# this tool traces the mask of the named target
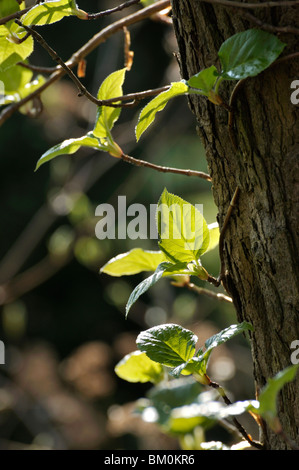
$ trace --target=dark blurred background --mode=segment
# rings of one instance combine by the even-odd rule
[[[200,346],[208,337],[236,321],[233,306],[173,286],[164,278],[134,305],[127,320],[124,315],[126,302],[132,290],[146,275],[116,278],[99,273],[99,269],[112,257],[136,247],[157,250],[156,240],[98,240],[95,235],[95,207],[107,201],[117,209],[117,195],[127,196],[127,205],[138,203],[145,205],[156,204],[164,188],[192,203],[203,204],[205,218],[209,224],[216,220],[217,211],[212,198],[211,184],[200,179],[161,173],[148,169],[134,167],[99,152],[82,150],[71,157],[61,156],[34,173],[37,160],[48,148],[66,139],[83,135],[93,127],[96,109],[85,97],[78,98],[75,86],[67,77],[55,84],[42,95],[43,112],[36,120],[18,112],[0,128],[1,184],[0,339],[5,343],[6,363],[0,367],[0,449],[173,449],[179,446],[176,438],[162,434],[153,424],[145,423],[132,414],[135,400],[145,395],[150,385],[132,384],[119,379],[114,372],[114,366],[124,355],[136,349],[135,336],[142,330],[160,323],[175,322],[193,330],[199,337]],[[127,154],[162,165],[207,171],[204,152],[196,133],[196,121],[189,110],[186,97],[180,97],[170,102],[151,127],[136,144],[134,132],[138,114],[144,105],[122,111],[121,117],[113,132],[115,139]],[[180,79],[177,62],[173,54],[177,49],[172,26],[158,21],[146,20],[130,28],[134,63],[127,75],[123,92],[128,93],[158,87]],[[250,353],[246,340],[241,336],[226,346],[221,346],[212,357],[209,375],[229,389],[232,399],[254,398]],[[65,60],[103,27],[138,8],[132,8],[97,21],[81,21],[76,18],[66,18],[60,22],[39,29],[49,43]],[[87,57],[86,77],[82,81],[94,95],[103,79],[110,73],[124,66],[124,38],[120,31]],[[89,12],[96,12],[118,5],[117,1],[79,0],[79,7]],[[40,46],[36,45],[29,63],[46,66],[55,65]],[[203,257],[203,265],[216,277],[219,269],[217,249]],[[220,427],[214,430],[213,439],[231,439]]]

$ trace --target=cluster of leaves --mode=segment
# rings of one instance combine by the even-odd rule
[[[197,337],[189,330],[174,324],[160,325],[140,333],[137,339],[138,350],[126,356],[115,368],[117,376],[131,382],[150,382],[154,384],[146,399],[138,402],[138,411],[144,419],[159,423],[165,431],[185,437],[200,427],[206,429],[218,421],[249,411],[264,418],[274,430],[278,429],[276,406],[277,394],[284,384],[294,379],[298,366],[289,367],[270,380],[257,400],[248,400],[225,406],[215,398],[214,393],[203,392],[202,386],[212,384],[207,374],[208,362],[212,352],[216,347],[238,334],[252,329],[251,325],[245,322],[238,325],[233,325],[208,339],[203,347],[196,350]],[[133,290],[126,307],[127,314],[137,299],[162,277],[178,278],[186,283],[191,275],[207,281],[210,276],[202,265],[201,257],[217,245],[219,237],[218,224],[208,225],[199,210],[194,206],[164,189],[157,206],[157,227],[160,238],[159,251],[147,251],[137,248],[111,259],[100,271],[113,276],[131,275],[145,271],[153,271],[152,275],[143,281]],[[155,119],[157,112],[162,111],[170,99],[180,95],[193,94],[204,96],[216,105],[223,105],[219,92],[219,85],[224,81],[239,80],[256,76],[272,64],[281,53],[286,45],[273,35],[256,29],[252,29],[237,34],[226,40],[219,49],[218,55],[221,67],[219,71],[214,65],[199,72],[187,80],[171,83],[168,89],[154,98],[142,109],[136,127],[136,140],[138,140]],[[5,93],[1,100],[1,105],[19,101],[40,87],[45,79],[41,76],[33,77],[33,72],[18,63],[25,63],[33,51],[33,39],[21,25],[11,20],[0,26],[0,79],[3,83]],[[89,147],[106,152],[117,158],[123,158],[123,151],[114,140],[111,132],[120,115],[121,107],[99,106],[93,130],[79,138],[67,140],[55,146],[42,155],[37,164],[37,168],[56,157],[65,154],[72,155],[82,147]],[[74,0],[48,0],[26,10],[21,19],[23,26],[41,26],[51,24],[69,16],[75,16],[81,19],[88,19],[88,14],[79,8]],[[98,90],[97,98],[102,101],[122,96],[126,68],[110,73]],[[0,2],[0,17],[4,17],[25,9],[25,2],[7,0]],[[201,441],[197,445],[201,449],[211,447]],[[216,443],[214,448],[224,448],[223,443]],[[149,4],[150,0],[142,0],[143,5]],[[190,377],[181,379],[181,375]],[[183,445],[188,446],[186,439]]]
[[[181,283],[188,282],[189,276],[195,276],[203,280],[207,280],[209,275],[201,263],[200,257],[217,246],[219,238],[219,228],[217,223],[208,225],[200,211],[193,205],[179,197],[170,193],[165,188],[157,204],[156,218],[159,237],[159,251],[149,251],[138,248],[114,257],[101,268],[101,272],[113,276],[133,275],[145,271],[155,271],[152,275],[141,282],[132,292],[127,303],[126,310],[127,316],[132,306],[146,291],[163,277],[178,278]]]
[[[214,65],[203,70],[189,79],[171,83],[168,90],[159,94],[146,105],[140,113],[136,127],[136,140],[138,141],[143,133],[155,119],[156,113],[164,109],[169,100],[179,95],[194,94],[205,96],[216,105],[223,104],[218,92],[220,83],[225,80],[238,80],[255,76],[267,68],[281,53],[285,45],[273,35],[262,31],[253,29],[236,34],[224,42],[219,51],[219,56],[222,68],[219,73]],[[62,154],[73,154],[82,147],[87,146],[101,151],[105,151],[117,158],[122,158],[123,152],[113,139],[111,131],[119,116],[121,108],[110,108],[106,106],[99,106],[94,129],[85,136],[77,139],[69,139],[53,147],[43,154],[37,164],[37,169],[44,163]],[[122,86],[124,82],[126,69],[124,68],[109,75],[102,84],[97,95],[98,100],[106,100],[123,96]]]
[[[146,422],[156,422],[164,432],[179,437],[183,448],[199,449],[203,450],[213,448],[218,450],[228,448],[222,443],[204,443],[204,431],[217,423],[234,417],[248,411],[266,420],[275,431],[279,430],[276,402],[278,393],[284,385],[294,379],[299,366],[290,366],[271,379],[261,392],[258,400],[249,400],[239,401],[227,406],[219,400],[219,395],[215,390],[207,391],[203,387],[211,382],[206,373],[209,359],[213,350],[217,347],[235,336],[253,328],[249,323],[244,322],[229,327],[206,340],[205,345],[196,351],[197,336],[193,332],[175,324],[167,324],[151,328],[140,333],[136,341],[138,349],[124,357],[115,367],[116,374],[121,378],[133,383],[139,382],[143,383],[150,382],[154,385],[149,391],[146,397],[137,401],[136,410]],[[188,375],[193,377],[179,377]]]
[[[39,73],[33,80],[33,72],[18,64],[21,62],[26,64],[27,60],[34,50],[34,42],[32,36],[28,36],[26,30],[12,19],[3,25],[0,25],[0,79],[3,83],[4,89],[4,96],[2,96],[0,104],[4,105],[19,101],[29,95],[38,88],[45,82],[45,78]],[[33,7],[26,13],[22,17],[22,23],[26,26],[51,24],[67,16],[73,15],[82,19],[86,18],[86,13],[79,9],[74,0],[55,0],[41,3]],[[26,10],[26,6],[24,1],[19,4],[16,0],[6,0],[0,2],[0,19],[22,10]]]

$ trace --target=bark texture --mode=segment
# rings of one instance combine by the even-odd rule
[[[192,96],[189,101],[191,109],[196,116],[198,132],[204,144],[210,172],[213,179],[213,195],[219,211],[219,223],[221,227],[235,189],[239,185],[240,193],[237,206],[234,210],[225,236],[224,255],[227,272],[225,283],[233,299],[239,321],[247,320],[255,327],[251,339],[254,374],[257,392],[265,385],[267,379],[291,364],[291,343],[299,337],[299,157],[298,107],[290,102],[292,80],[299,79],[299,57],[277,63],[258,76],[246,80],[235,96],[235,116],[234,123],[238,149],[234,149],[227,128],[228,115],[226,110],[216,106],[201,97]],[[257,26],[243,17],[245,11],[205,3],[199,0],[172,0],[174,26],[178,44],[182,79],[187,79],[203,68],[219,64],[217,52],[223,41],[237,32]],[[299,445],[299,376],[296,380],[283,388],[278,400],[279,418],[285,432]],[[298,7],[270,8],[249,11],[263,22],[277,26],[298,25]],[[261,438],[267,449],[288,449],[284,440],[264,425],[262,429]],[[283,53],[284,56],[298,50],[299,36],[291,34],[279,34],[280,39],[288,44]],[[226,82],[220,86],[220,94],[227,102],[236,82]]]

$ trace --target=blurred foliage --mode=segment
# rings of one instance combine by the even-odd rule
[[[117,212],[117,195],[124,195],[128,206],[133,203],[156,204],[164,187],[194,204],[203,204],[205,218],[209,224],[216,220],[217,211],[212,198],[210,183],[197,179],[177,175],[157,173],[149,169],[137,168],[104,154],[83,150],[74,157],[60,157],[34,174],[35,163],[45,150],[64,139],[81,135],[92,128],[96,112],[95,106],[82,97],[78,99],[76,87],[66,78],[51,87],[42,97],[44,110],[36,120],[21,114],[16,114],[0,128],[1,150],[1,192],[0,295],[1,309],[0,338],[5,342],[6,364],[0,367],[0,449],[40,448],[61,449],[178,449],[178,441],[162,434],[153,423],[143,423],[139,417],[131,414],[135,400],[145,395],[149,388],[149,384],[130,384],[116,377],[113,366],[126,354],[136,349],[135,339],[140,331],[163,322],[176,322],[194,330],[201,341],[235,321],[233,306],[173,287],[166,278],[155,286],[134,305],[128,319],[124,319],[125,305],[133,288],[143,279],[142,274],[117,280],[98,272],[111,257],[136,247],[156,250],[156,240],[98,240],[95,236],[95,207],[103,202],[113,204]],[[204,152],[195,130],[196,124],[185,97],[178,97],[157,117],[154,125],[136,144],[134,132],[138,113],[143,105],[123,111],[119,122],[114,131],[115,139],[128,154],[162,165],[207,171]],[[177,49],[171,26],[155,21],[147,20],[130,28],[134,62],[124,85],[124,93],[154,88],[179,79],[179,68],[172,53]],[[235,398],[247,399],[253,396],[250,352],[244,338],[239,338],[232,348],[220,346],[210,365],[214,379],[228,386]],[[67,18],[42,30],[44,37],[65,60],[101,28],[124,15],[126,11],[95,21],[80,21],[75,18]],[[107,74],[123,66],[123,35],[119,33],[101,45],[87,58],[87,70],[84,85],[94,94]],[[120,2],[80,0],[79,7],[93,13],[114,6]],[[44,66],[53,66],[52,61],[37,44],[29,62]],[[219,268],[217,249],[206,255],[205,264],[210,272],[217,276]],[[220,440],[230,439],[230,433],[219,428]]]

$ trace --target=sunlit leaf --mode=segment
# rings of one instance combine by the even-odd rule
[[[105,106],[98,107],[95,129],[94,127],[93,133],[96,137],[100,138],[104,138],[110,136],[110,132],[119,117],[121,112],[121,107],[117,108]],[[97,96],[98,100],[106,100],[117,97],[122,96],[123,94],[122,86],[125,78],[126,68],[123,68],[112,73],[105,79],[99,89]]]
[[[159,200],[157,210],[157,223],[160,240],[159,246],[169,260],[175,263],[186,263],[199,260],[199,258],[208,248],[210,241],[210,236],[207,224],[203,216],[196,207],[179,197],[170,193],[165,188]]]
[[[81,146],[87,147],[91,147],[100,150],[106,150],[102,145],[101,147],[100,141],[96,138],[90,133],[82,137],[66,140],[61,143],[56,145],[43,154],[41,158],[37,162],[36,170],[43,164],[51,160],[60,155],[69,155],[73,154],[80,149]]]
[[[157,383],[163,378],[163,367],[158,363],[153,361],[144,353],[140,351],[135,351],[128,354],[116,365],[115,369],[115,373],[121,378],[129,382],[133,382],[134,383],[139,382],[144,383],[148,382]]]
[[[124,253],[118,255],[110,260],[101,268],[100,272],[113,276],[133,275],[145,271],[155,271],[160,263],[165,262],[165,255],[160,251],[150,251],[144,250],[140,248],[136,248]]]
[[[178,82],[173,82],[168,90],[159,94],[146,105],[141,112],[138,121],[135,131],[137,142],[143,133],[155,119],[156,113],[164,109],[169,100],[174,97],[187,93],[189,88],[187,84],[183,81]]]
[[[30,35],[26,40],[19,44],[13,41],[21,39],[26,35],[26,31],[15,23],[12,23],[10,27],[6,25],[0,25],[0,71],[3,71],[21,61],[25,60],[33,51],[33,39]]]
[[[204,69],[198,73],[192,76],[187,82],[190,87],[196,89],[194,90],[190,89],[189,92],[190,94],[195,93],[201,94],[207,96],[215,84],[217,77],[217,70],[215,66],[211,66],[210,68]]]
[[[22,18],[22,23],[27,26],[34,25],[40,25],[51,24],[61,20],[65,17],[73,15],[78,15],[80,11],[77,6],[75,0],[49,0],[38,4],[31,8]]]

